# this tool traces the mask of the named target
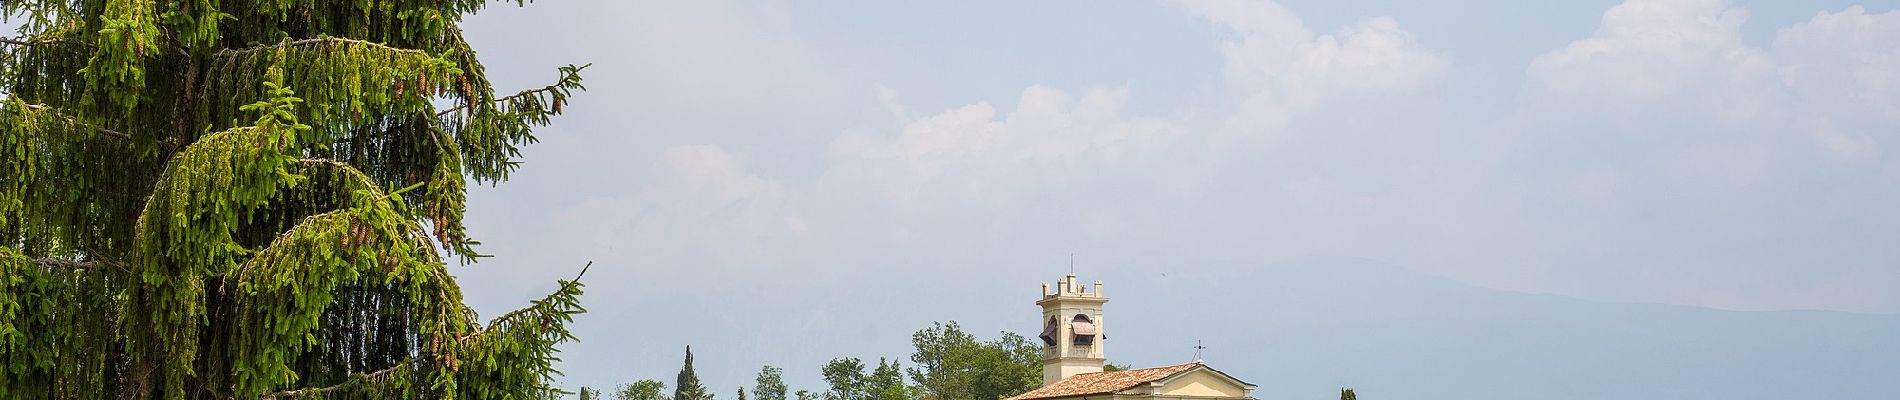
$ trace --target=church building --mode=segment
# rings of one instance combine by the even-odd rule
[[[1056,282],[1053,292],[1048,282],[1043,284],[1041,298],[1035,303],[1043,309],[1044,325],[1040,338],[1044,344],[1042,356],[1044,386],[1010,398],[1016,400],[1058,399],[1069,400],[1174,399],[1217,400],[1251,400],[1249,393],[1255,386],[1207,366],[1198,360],[1191,363],[1151,368],[1104,372],[1106,332],[1103,310],[1108,298],[1102,295],[1103,282],[1095,281],[1091,288],[1077,285],[1076,276],[1072,274]]]

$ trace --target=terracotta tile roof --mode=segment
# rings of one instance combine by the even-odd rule
[[[1200,363],[1189,363],[1170,366],[1120,371],[1077,374],[1037,389],[1010,398],[1007,400],[1020,400],[1043,399],[1086,395],[1114,393],[1168,377],[1200,365]]]

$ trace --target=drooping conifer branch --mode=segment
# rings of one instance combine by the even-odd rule
[[[412,359],[391,367],[364,374],[352,375],[346,382],[330,386],[289,390],[271,393],[260,396],[260,400],[270,400],[308,398],[322,398],[331,393],[344,390],[367,387],[387,382],[388,377],[413,372],[414,367]]]
[[[326,143],[321,138],[343,138],[358,128],[410,117],[432,109],[431,99],[450,92],[462,70],[452,62],[418,50],[397,48],[361,40],[327,38],[297,41],[216,53],[207,64],[205,94],[210,112],[204,122],[213,126],[235,126],[248,120],[238,107],[266,99],[271,95],[252,82],[263,79],[274,70],[280,71],[284,87],[293,87],[306,106],[293,110],[299,121],[314,127],[310,144]]]
[[[289,47],[312,46],[329,46],[343,44],[377,48],[383,51],[398,53],[403,53],[427,57],[428,53],[420,50],[396,48],[379,43],[363,40],[335,37],[325,37],[290,41],[277,44],[255,46],[243,48],[224,49],[217,52],[215,56],[228,57],[251,53],[280,50]]]
[[[10,231],[29,236],[2,238],[22,244],[63,244],[70,246],[61,251],[37,245],[20,247],[30,254],[68,258],[84,253],[100,258],[123,260],[130,259],[114,251],[127,243],[105,239],[109,233],[130,233],[126,225],[101,223],[100,218],[134,210],[143,202],[137,197],[149,190],[137,175],[124,173],[150,167],[158,161],[144,152],[148,146],[124,133],[83,123],[53,107],[27,103],[15,96],[0,101],[0,156],[0,180],[0,231]]]
[[[47,42],[43,41],[14,38],[0,38],[0,44],[5,44],[19,46],[32,46],[42,44]]]
[[[557,314],[562,310],[570,309],[576,312],[570,314],[576,314],[585,309],[580,309],[578,303],[564,304],[559,302],[562,294],[571,291],[578,293],[582,285],[579,281],[592,266],[591,260],[582,269],[573,280],[560,280],[561,288],[556,293],[531,303],[531,307],[515,310],[492,319],[486,328],[477,327],[475,335],[478,335],[496,327],[504,327],[527,322],[545,321]]]
[[[587,65],[560,67],[561,78],[547,90],[529,90],[515,96],[505,97],[506,101],[482,102],[464,109],[460,112],[448,113],[440,120],[446,130],[454,136],[460,146],[468,174],[478,182],[496,182],[504,179],[519,165],[513,161],[520,156],[518,146],[538,141],[532,134],[533,127],[548,125],[551,117],[559,114],[573,90],[584,90],[579,73]]]
[[[461,346],[465,351],[459,354],[461,367],[457,372],[465,378],[499,383],[503,387],[511,388],[506,398],[551,398],[561,393],[559,389],[547,385],[559,372],[553,369],[553,362],[558,361],[556,345],[577,339],[565,327],[576,315],[586,311],[578,302],[583,286],[579,281],[562,280],[559,289],[543,298],[532,302],[530,306],[492,321],[476,335],[464,339]]]
[[[448,374],[465,380],[504,383],[503,387],[518,388],[498,393],[490,392],[487,396],[502,398],[545,398],[559,393],[558,389],[544,384],[551,376],[542,372],[552,358],[553,346],[575,339],[564,328],[573,315],[584,311],[576,301],[582,290],[579,281],[562,281],[560,289],[526,308],[509,313],[490,322],[487,329],[479,329],[446,343],[453,345],[436,354],[436,359],[410,358],[388,368],[352,375],[342,382],[333,385],[275,392],[261,395],[266,399],[322,398],[331,394],[344,392],[379,393],[408,390],[427,390],[411,386],[419,376],[432,374]]]
[[[73,125],[84,126],[105,135],[125,140],[132,140],[132,136],[129,134],[106,128],[94,126],[80,122],[55,110],[43,105],[22,103],[19,107],[36,112],[43,113],[51,117],[59,119]]]
[[[53,45],[82,44],[69,40],[71,31],[63,30],[44,32],[36,35],[15,37],[0,37],[0,44],[22,47]],[[32,23],[32,20],[26,23]]]
[[[121,114],[131,114],[144,99],[149,62],[161,53],[159,47],[164,39],[158,24],[159,14],[158,6],[154,0],[108,0],[99,8],[99,30],[85,39],[91,43],[90,54],[85,67],[77,71],[87,82],[91,90],[89,97],[97,98],[117,107]]]
[[[323,329],[349,329],[354,327],[325,327],[321,317],[334,301],[336,287],[358,281],[391,283],[402,286],[444,287],[442,282],[430,282],[443,276],[429,271],[443,267],[425,256],[426,248],[418,248],[394,212],[371,201],[354,208],[310,216],[227,278],[227,287],[235,287],[231,335],[245,340],[233,342],[231,383],[240,397],[248,397],[290,384],[297,378],[290,355],[303,353],[316,343],[305,339]],[[414,304],[426,313],[414,316],[438,337],[454,332],[460,315],[453,304],[431,301]],[[319,244],[340,244],[336,247],[312,246]],[[434,300],[441,296],[422,296]]]
[[[326,398],[330,399],[551,397],[555,345],[573,339],[563,326],[579,311],[579,283],[565,282],[556,294],[482,326],[464,303],[436,245],[466,258],[475,255],[462,225],[466,180],[496,183],[517,165],[521,150],[580,87],[577,67],[564,68],[557,84],[498,98],[456,23],[488,0],[372,2],[321,0],[270,1],[0,0],[0,12],[23,19],[22,36],[0,41],[0,202],[0,322],[0,398]],[[455,104],[447,113],[434,106],[446,98]]]
[[[558,96],[558,102],[553,97],[542,101],[553,103],[549,111],[558,114],[566,99],[574,89],[585,89],[580,83],[579,72],[592,64],[575,67],[571,65],[566,68],[561,69],[561,76],[556,83],[544,87],[520,91],[515,94],[485,102],[484,106],[511,109],[522,108],[513,103],[527,97]],[[453,113],[466,111],[472,108],[470,104],[464,104],[440,111],[435,115],[441,117]]]
[[[41,267],[56,269],[77,270],[85,270],[99,268],[112,268],[122,270],[128,269],[124,264],[98,261],[81,261],[42,257],[33,260],[34,264]]]

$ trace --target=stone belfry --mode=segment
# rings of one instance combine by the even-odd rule
[[[1035,303],[1043,308],[1044,327],[1039,337],[1045,345],[1042,352],[1043,380],[1045,385],[1054,383],[1072,375],[1102,371],[1105,361],[1102,309],[1108,298],[1102,295],[1102,281],[1095,281],[1092,288],[1078,285],[1075,275],[1071,274],[1055,282],[1054,292],[1046,282],[1042,287],[1042,297]]]

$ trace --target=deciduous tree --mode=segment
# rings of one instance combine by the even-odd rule
[[[869,374],[865,376],[864,383],[865,389],[868,393],[869,398],[881,400],[904,400],[917,398],[917,388],[906,384],[904,374],[898,360],[887,360],[881,357],[878,366]]]
[[[990,400],[1008,397],[1039,387],[1042,383],[1039,361],[1040,347],[1017,334],[1005,332],[997,339],[979,343],[974,336],[962,331],[955,320],[920,330],[913,335],[914,352],[911,358],[917,366],[907,369],[907,373],[921,390],[921,397],[928,399],[969,399]]]
[[[864,364],[857,358],[841,358],[832,360],[822,367],[821,374],[831,390],[823,396],[828,400],[865,400],[869,395],[866,389],[865,380]]]
[[[766,364],[761,370],[756,379],[753,394],[758,400],[786,400],[787,388],[782,378],[782,369],[775,367]]]
[[[642,380],[629,384],[623,384],[615,391],[615,400],[665,400],[669,398],[664,395],[666,387],[664,383],[654,380]]]

